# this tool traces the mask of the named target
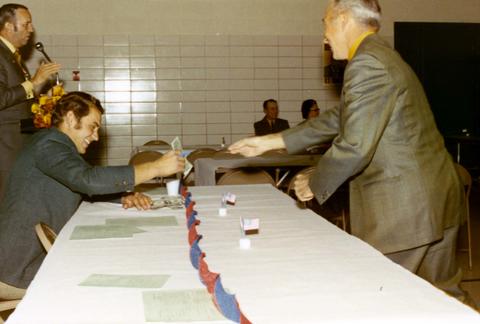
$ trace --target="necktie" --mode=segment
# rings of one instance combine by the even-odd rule
[[[26,80],[27,80],[31,77],[30,76],[28,72],[25,68],[22,63],[22,59],[20,54],[18,50],[14,52],[14,56],[16,61],[20,68],[21,68]]]

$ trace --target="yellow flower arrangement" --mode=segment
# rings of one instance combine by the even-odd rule
[[[57,102],[65,93],[65,91],[62,84],[58,84],[53,87],[51,91],[52,95],[40,95],[38,102],[32,103],[31,110],[34,115],[33,121],[35,128],[51,128],[51,123],[52,113]]]

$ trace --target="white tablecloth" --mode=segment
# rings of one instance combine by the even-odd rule
[[[480,318],[477,313],[395,264],[365,243],[345,233],[310,211],[298,209],[290,198],[268,185],[196,187],[191,189],[201,223],[197,228],[203,239],[199,242],[211,270],[221,274],[223,285],[236,295],[243,313],[254,323],[478,323]],[[196,271],[190,263],[184,210],[124,211],[117,205],[105,203],[83,204],[61,232],[18,308],[8,320],[8,324],[123,324],[145,323],[142,299],[142,292],[149,289],[81,287],[77,285],[92,273],[135,274],[172,274],[163,289],[203,288]],[[84,240],[68,240],[76,225],[104,224],[106,218],[134,215],[146,216],[175,215],[180,223],[178,227],[144,227],[145,233],[136,234],[131,238]],[[251,250],[239,250],[239,216],[247,218],[260,218],[260,233],[251,237]],[[237,194],[237,205],[228,207],[227,217],[218,217],[221,194],[227,191]]]

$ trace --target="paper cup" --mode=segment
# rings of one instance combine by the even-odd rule
[[[251,242],[249,238],[243,237],[239,239],[239,245],[240,249],[250,249],[251,247]]]
[[[222,207],[220,208],[219,208],[218,212],[219,216],[223,216],[222,217],[227,215],[227,209],[223,207]]]
[[[178,196],[179,194],[179,190],[180,180],[178,179],[174,179],[176,180],[171,180],[166,183],[168,195],[171,196]]]

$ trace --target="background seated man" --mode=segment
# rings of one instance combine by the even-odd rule
[[[289,128],[289,124],[287,120],[282,119],[278,118],[279,111],[277,101],[273,99],[269,99],[263,102],[263,110],[266,116],[261,120],[254,123],[255,135],[258,136],[270,134],[277,133]]]
[[[158,160],[134,166],[115,166],[99,167],[88,164],[81,155],[85,153],[90,143],[99,139],[98,132],[101,122],[101,116],[104,111],[99,101],[91,95],[81,92],[71,92],[60,99],[56,105],[52,120],[54,127],[36,133],[29,144],[23,149],[15,163],[7,183],[7,189],[0,208],[0,299],[16,299],[22,297],[46,255],[35,234],[34,226],[40,222],[46,223],[58,232],[76,211],[82,199],[82,194],[90,196],[126,192],[131,192],[135,185],[157,177],[163,177],[182,171],[184,167],[184,159],[176,152],[168,152]],[[148,209],[151,204],[150,198],[137,193],[124,195],[122,202],[124,208],[133,207]]]

